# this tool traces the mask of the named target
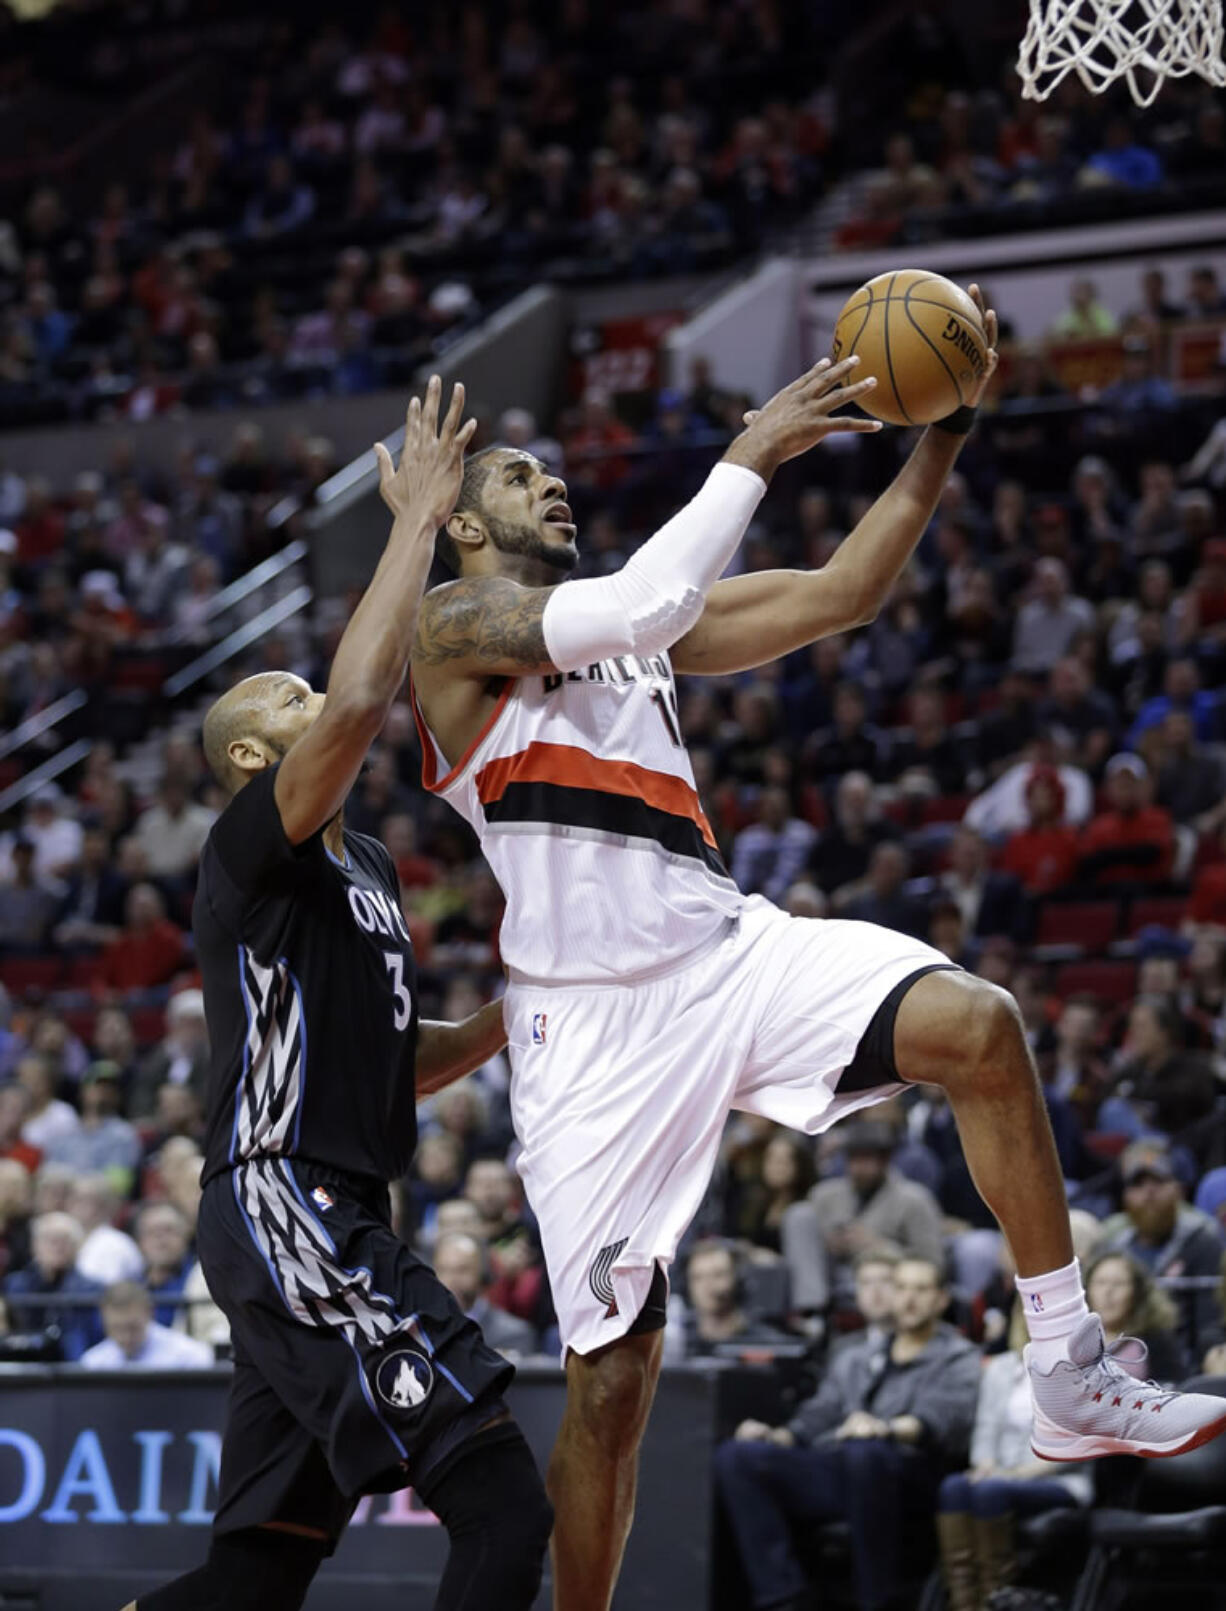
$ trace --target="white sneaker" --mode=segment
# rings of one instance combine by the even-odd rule
[[[1208,1395],[1179,1393],[1133,1375],[1145,1366],[1144,1346],[1135,1339],[1121,1339],[1107,1350],[1099,1316],[1090,1313],[1069,1339],[1068,1357],[1044,1375],[1033,1366],[1029,1346],[1024,1352],[1030,1376],[1034,1414],[1032,1448],[1036,1455],[1046,1460],[1072,1462],[1115,1453],[1154,1457],[1172,1456],[1200,1446],[1226,1429],[1226,1399]]]

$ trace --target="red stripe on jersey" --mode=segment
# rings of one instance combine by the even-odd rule
[[[491,713],[461,757],[442,779],[437,778],[436,748],[425,723],[410,673],[410,691],[411,705],[422,751],[422,784],[429,792],[439,792],[449,786],[466,767],[472,756],[500,717],[515,687],[516,679],[508,677]]]
[[[642,767],[631,761],[603,759],[579,747],[535,741],[518,753],[488,761],[475,778],[479,798],[483,807],[499,799],[511,783],[546,783],[634,797],[657,809],[695,822],[705,842],[714,850],[718,846],[694,788],[681,777]]]

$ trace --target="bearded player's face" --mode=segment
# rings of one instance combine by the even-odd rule
[[[570,574],[577,563],[576,529],[566,497],[566,485],[540,461],[526,453],[510,450],[499,455],[482,488],[480,514],[492,544],[501,553],[538,560],[562,575]]]

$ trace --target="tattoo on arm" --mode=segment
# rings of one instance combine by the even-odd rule
[[[553,669],[543,635],[542,614],[553,589],[526,588],[505,578],[465,578],[439,588],[427,596],[421,608],[413,657],[419,663],[436,665],[463,659],[487,670],[529,671]]]

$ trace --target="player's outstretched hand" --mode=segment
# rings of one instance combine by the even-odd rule
[[[394,516],[424,516],[437,528],[452,514],[461,484],[464,451],[478,425],[474,418],[461,423],[466,392],[460,382],[454,386],[450,406],[440,425],[439,419],[442,383],[437,373],[429,378],[424,400],[414,396],[408,405],[403,450],[398,468],[394,464],[390,453],[382,441],[375,444],[381,495]]]
[[[825,437],[834,434],[875,432],[881,429],[880,421],[853,416],[837,415],[834,411],[866,394],[877,384],[874,377],[852,380],[860,361],[855,355],[836,363],[825,357],[758,409],[744,415],[746,429],[735,440],[724,457],[730,462],[742,464],[767,477],[781,464],[804,453]]]
[[[987,345],[987,360],[984,371],[967,401],[967,406],[976,407],[981,402],[999,362],[997,347],[998,333],[998,322],[995,310],[987,307],[980,287],[973,283],[968,288],[968,292],[979,311]]]

